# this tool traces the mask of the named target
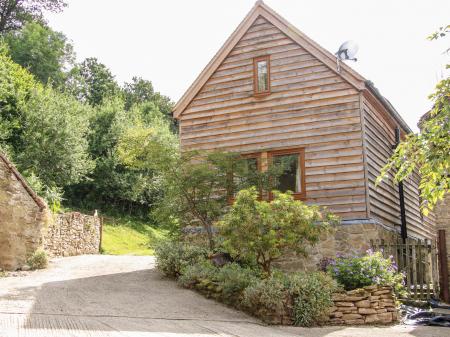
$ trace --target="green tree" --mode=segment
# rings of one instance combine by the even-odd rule
[[[7,54],[8,50],[7,46],[0,41],[0,131],[0,148],[6,152],[10,152],[19,145],[22,135],[23,115],[22,110],[27,101],[27,99],[35,84],[33,77],[30,73],[17,64],[13,62]]]
[[[294,199],[291,193],[284,194],[274,190],[274,201],[258,201],[258,193],[255,188],[241,190],[237,195],[236,200],[232,206],[230,212],[225,215],[219,226],[220,232],[224,238],[223,246],[232,256],[248,260],[256,261],[266,273],[270,275],[272,263],[288,252],[292,251],[306,256],[308,247],[318,241],[320,235],[332,224],[337,223],[337,218],[329,213],[321,212],[317,206],[308,206],[301,202]]]
[[[45,84],[51,81],[57,85],[61,85],[64,81],[66,74],[65,70],[68,66],[72,65],[75,58],[72,45],[68,41],[65,35],[62,33],[54,31],[50,28],[36,22],[29,22],[21,30],[9,33],[6,37],[12,59],[35,75],[38,80]]]
[[[128,111],[134,105],[144,103],[152,102],[158,108],[161,113],[169,118],[172,124],[172,130],[176,132],[176,124],[174,119],[172,119],[172,109],[174,105],[170,98],[159,93],[160,92],[155,92],[151,81],[145,80],[139,77],[133,77],[131,82],[125,83],[123,89],[125,101],[125,107]]]
[[[440,81],[437,85],[434,93],[429,96],[433,103],[433,108],[428,114],[421,126],[421,132],[408,135],[398,146],[393,155],[382,169],[377,181],[380,182],[387,174],[390,171],[394,172],[394,179],[398,182],[404,180],[414,172],[417,171],[421,177],[419,188],[422,200],[421,209],[426,216],[433,208],[437,202],[443,198],[450,188],[450,78],[447,77]],[[450,24],[430,36],[429,39],[433,40],[444,36],[450,32]],[[450,64],[445,67],[450,70]]]
[[[98,208],[105,210],[138,215],[148,216],[150,206],[158,192],[154,187],[151,179],[152,173],[145,169],[132,169],[124,165],[119,159],[117,153],[117,144],[123,133],[134,125],[140,124],[159,128],[158,119],[165,120],[153,103],[146,103],[135,105],[129,112],[124,109],[124,101],[119,97],[106,100],[102,105],[96,107],[90,119],[90,127],[91,131],[88,137],[90,155],[97,162],[94,170],[85,181],[66,189],[67,196],[72,204],[79,207]]]
[[[79,103],[76,99],[68,95],[59,93],[49,87],[41,87],[38,83],[32,92],[22,111],[24,119],[22,126],[22,133],[20,142],[15,150],[15,161],[23,172],[33,172],[48,186],[55,186],[62,187],[79,182],[91,171],[94,165],[89,156],[86,137],[89,131],[89,117],[91,113],[90,107]]]
[[[59,12],[66,6],[66,2],[63,0],[0,0],[0,34],[3,34],[9,31],[18,30],[26,23],[32,21],[44,22],[43,15],[44,11]]]
[[[171,132],[169,123],[162,117],[159,124],[155,123],[150,127],[143,125],[136,125],[128,129],[122,136],[119,142],[118,149],[119,158],[125,165],[138,170],[146,169],[153,174],[148,177],[156,188],[162,192],[155,205],[153,215],[158,222],[167,227],[175,234],[182,228],[188,226],[202,226],[205,232],[211,249],[215,248],[214,226],[227,210],[234,193],[243,188],[256,185],[259,192],[269,191],[273,181],[282,171],[282,166],[274,166],[262,173],[248,169],[245,158],[241,158],[238,154],[221,152],[203,153],[195,151],[180,152],[178,138]]]
[[[114,77],[109,69],[95,58],[87,58],[82,63],[75,66],[68,75],[68,78],[66,82],[66,90],[82,101],[86,102],[92,106],[97,106],[102,104],[105,100],[119,95],[120,91],[119,87]]]
[[[19,169],[28,176],[34,174],[48,187],[62,187],[80,181],[91,169],[93,164],[88,155],[86,136],[88,132],[88,120],[92,110],[89,106],[81,104],[73,97],[57,92],[50,87],[45,87],[34,79],[30,73],[14,62],[4,52],[0,56],[0,143],[2,148],[7,150]]]

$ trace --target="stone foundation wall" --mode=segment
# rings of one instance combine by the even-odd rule
[[[334,324],[361,325],[359,324],[387,324],[399,321],[399,312],[396,303],[396,299],[391,287],[383,287],[374,285],[350,291],[339,293],[333,295],[334,306],[330,310],[329,323]]]
[[[362,254],[371,248],[371,240],[391,240],[398,236],[397,232],[378,223],[367,221],[362,221],[359,223],[344,221],[342,224],[338,225],[328,233],[323,233],[317,244],[309,249],[307,258],[297,256],[293,254],[289,255],[278,263],[279,267],[286,270],[315,270],[322,258],[335,258],[337,254],[347,255]]]
[[[44,203],[31,194],[25,187],[23,182],[20,176],[11,164],[1,157],[0,160],[0,268],[7,270],[15,270],[25,265],[27,258],[42,244],[41,231],[48,219],[49,213],[45,207]]]
[[[97,254],[100,248],[101,232],[101,223],[99,217],[87,215],[76,212],[69,213],[57,214],[44,233],[44,248],[50,256],[69,256],[85,254]]]

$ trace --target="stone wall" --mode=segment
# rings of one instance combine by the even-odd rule
[[[44,248],[50,256],[69,256],[85,254],[97,254],[100,248],[101,232],[101,223],[99,217],[87,215],[76,212],[57,214],[44,232]]]
[[[337,254],[348,255],[357,254],[362,254],[371,248],[371,240],[390,240],[398,236],[397,232],[379,223],[369,220],[360,220],[359,223],[355,221],[344,221],[327,233],[323,233],[317,244],[308,250],[308,258],[290,255],[280,261],[277,265],[286,270],[315,270],[322,258],[335,258]]]
[[[49,217],[49,213],[43,202],[31,191],[15,168],[0,153],[0,268],[8,270],[15,270],[21,267],[26,263],[27,257],[35,251],[42,243],[41,231],[47,222]]]
[[[350,325],[367,324],[387,324],[399,321],[399,312],[396,303],[396,299],[391,287],[383,287],[374,285],[363,288],[335,294],[333,296],[334,305],[330,310],[330,318],[329,323],[334,324],[346,324]]]

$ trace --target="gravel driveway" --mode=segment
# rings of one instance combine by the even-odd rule
[[[175,282],[165,279],[155,270],[153,257],[89,255],[57,259],[52,261],[48,270],[32,272],[28,276],[0,278],[0,337],[45,337],[88,336],[92,337],[197,336],[205,337],[214,336],[247,336],[251,337],[276,336],[284,337],[293,336],[332,337],[353,336],[370,337],[425,336],[445,336],[448,332],[446,328],[396,326],[390,327],[332,327],[307,329],[303,328],[266,326],[259,321],[245,314],[203,297],[195,292],[178,287]]]

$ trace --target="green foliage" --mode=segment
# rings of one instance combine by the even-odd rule
[[[15,160],[22,172],[34,172],[48,186],[56,186],[61,187],[76,183],[83,179],[85,175],[93,169],[94,165],[88,154],[88,144],[86,139],[89,129],[89,123],[88,119],[91,113],[90,108],[77,102],[73,97],[56,92],[49,87],[40,87],[36,85],[35,89],[30,92],[28,100],[24,106],[22,112],[23,123],[21,130],[21,138],[16,148]]]
[[[323,321],[324,316],[327,314],[327,309],[333,305],[332,296],[333,292],[337,290],[337,284],[333,279],[324,273],[321,272],[305,273],[298,272],[289,276],[289,293],[294,297],[294,316],[295,324],[301,326],[311,326]]]
[[[73,64],[75,58],[72,45],[68,41],[66,37],[63,33],[54,31],[48,27],[36,22],[29,22],[19,31],[9,33],[6,37],[6,42],[8,43],[11,57],[14,61],[30,71],[40,81],[45,84],[50,81],[57,85],[62,85],[66,77],[65,70],[66,67]]]
[[[323,272],[313,272],[309,273],[299,272],[288,274],[280,272],[276,272],[267,278],[258,280],[245,289],[244,294],[244,303],[247,307],[270,312],[278,312],[289,303],[289,299],[293,299],[293,314],[295,325],[304,326],[311,326],[321,322],[323,318],[327,313],[327,309],[333,305],[332,294],[337,288],[336,282]]]
[[[253,283],[245,289],[243,302],[247,307],[254,308],[263,308],[269,311],[277,311],[282,309],[286,302],[287,298],[288,281],[286,275],[279,273],[273,273],[268,277]]]
[[[196,263],[187,265],[181,270],[182,274],[179,276],[178,281],[181,285],[185,287],[190,288],[199,283],[212,283],[220,268],[215,267],[209,260],[203,259]]]
[[[45,269],[48,265],[48,260],[47,253],[43,250],[42,249],[38,249],[27,259],[27,263],[30,267],[32,270],[39,269]]]
[[[225,300],[229,298],[237,298],[242,295],[244,290],[257,280],[260,275],[259,271],[257,270],[242,267],[242,266],[236,263],[231,263],[225,265],[219,269],[215,276],[215,279],[222,292],[222,295]]]
[[[53,213],[58,213],[61,209],[61,203],[63,199],[63,193],[60,188],[55,186],[51,187],[47,186],[32,172],[26,179],[31,188],[40,196],[45,200],[47,204],[50,208]]]
[[[393,172],[395,181],[399,182],[404,180],[414,172],[418,172],[421,178],[421,181],[419,186],[422,202],[421,208],[424,214],[428,215],[429,211],[432,210],[438,201],[443,199],[450,189],[450,78],[447,77],[440,81],[437,85],[434,93],[429,96],[433,103],[433,107],[421,125],[421,131],[419,134],[413,133],[407,136],[399,145],[392,156],[387,163],[382,169],[380,175],[377,180],[377,184],[387,177],[389,172]],[[440,28],[442,29],[429,37],[430,41],[446,35],[449,30],[449,26]],[[448,64],[446,69],[450,68]]]
[[[77,65],[69,72],[66,84],[66,90],[79,99],[93,106],[101,105],[106,99],[119,95],[120,91],[119,87],[114,77],[109,69],[95,58],[87,58],[82,63]]]
[[[233,256],[256,261],[266,273],[270,274],[272,262],[276,260],[289,251],[293,251],[306,256],[307,248],[318,241],[320,235],[328,228],[330,224],[334,224],[337,220],[334,216],[328,213],[322,213],[317,206],[308,206],[300,201],[296,201],[290,193],[285,194],[274,191],[274,200],[270,202],[257,200],[258,194],[255,188],[242,190],[237,194],[236,201],[220,223],[220,231],[224,239],[223,246]]]
[[[347,290],[355,289],[375,284],[385,286],[392,286],[397,293],[402,293],[403,289],[404,275],[398,272],[397,267],[392,258],[384,258],[381,252],[372,252],[370,249],[365,256],[359,257],[340,257],[334,262],[329,265],[327,269],[330,274]]]
[[[93,162],[89,159],[86,137],[88,130],[88,119],[91,113],[90,108],[77,102],[74,98],[57,92],[36,82],[28,72],[14,62],[6,55],[0,53],[0,141],[2,148],[7,149],[13,160],[17,165],[19,170],[26,176],[36,175],[45,186],[54,191],[58,188],[80,181],[93,167]]]
[[[181,275],[183,270],[188,266],[204,260],[207,256],[207,250],[202,247],[193,246],[179,241],[171,240],[163,240],[155,246],[155,254],[157,258],[157,268],[167,276],[170,277],[177,277]]]
[[[54,12],[60,12],[67,5],[65,0],[0,0],[0,35],[10,31],[18,30],[25,24],[31,21],[44,22],[43,14],[45,11]]]

